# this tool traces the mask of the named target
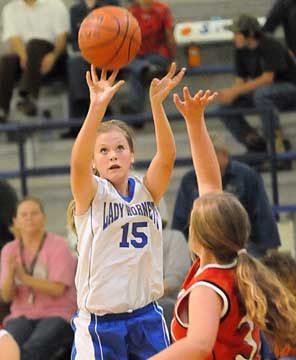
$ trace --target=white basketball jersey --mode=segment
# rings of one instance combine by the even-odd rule
[[[129,177],[129,197],[123,197],[109,181],[95,177],[98,184],[97,192],[88,211],[83,215],[75,217],[75,224],[78,236],[77,250],[78,254],[78,264],[76,280],[78,308],[82,310],[100,315],[108,313],[115,313],[128,312],[140,308],[161,297],[163,293],[163,265],[162,242],[162,225],[160,215],[147,188],[143,184],[142,179],[135,177]]]

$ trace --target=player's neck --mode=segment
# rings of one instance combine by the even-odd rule
[[[216,258],[213,254],[213,253],[208,250],[209,249],[204,248],[200,251],[199,255],[200,261],[200,267],[203,268],[207,265],[210,264],[214,264],[218,263],[217,259]]]

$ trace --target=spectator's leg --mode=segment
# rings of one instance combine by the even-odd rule
[[[70,350],[73,340],[73,332],[69,323],[62,318],[58,317],[51,317],[39,320],[31,336],[22,347],[22,360],[46,360],[50,359],[55,352],[62,348],[69,348]]]
[[[37,111],[35,101],[38,96],[39,91],[41,84],[42,77],[40,69],[43,57],[53,49],[53,45],[47,41],[34,39],[34,40],[29,41],[26,48],[28,57],[27,66],[22,76],[19,88],[20,95],[25,98],[18,106],[19,110],[28,115],[35,115]]]
[[[9,320],[5,325],[5,328],[13,337],[21,348],[23,344],[27,341],[34,329],[35,323],[34,321],[30,320],[23,316]]]
[[[170,64],[170,59],[162,56],[158,54],[148,54],[143,57],[147,62],[149,65],[142,70],[141,78],[144,83],[148,85],[154,77],[155,77],[159,78],[164,76],[167,72]]]
[[[18,55],[14,54],[8,54],[3,56],[0,60],[0,122],[5,122],[9,111],[10,103],[12,95],[15,82],[20,75],[21,71],[19,59]]]
[[[249,151],[266,151],[266,142],[258,133],[247,121],[244,116],[239,114],[233,115],[224,115],[220,116],[221,119],[225,126],[231,133],[235,137],[238,142],[242,143],[246,146]],[[219,110],[224,111],[232,110],[236,108],[250,106],[251,100],[249,97],[240,97],[230,105],[220,105]]]
[[[272,121],[274,127],[274,131],[276,144],[276,150],[279,152],[287,150],[287,144],[284,140],[282,132],[280,125],[278,109],[283,110],[295,107],[296,91],[296,86],[292,83],[273,83],[273,84],[260,87],[254,93],[254,103],[257,108],[261,111],[261,118],[263,130],[266,138],[268,138],[270,133],[270,129],[269,129],[271,121]]]

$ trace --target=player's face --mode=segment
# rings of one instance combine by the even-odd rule
[[[128,176],[129,170],[134,160],[134,155],[131,151],[127,140],[123,133],[119,130],[115,129],[111,129],[110,131],[103,133],[99,134],[97,138],[95,146],[94,161],[94,165],[99,172],[100,176],[108,180],[117,185],[126,180]]]
[[[46,219],[45,214],[41,210],[39,204],[34,201],[29,200],[21,203],[18,207],[16,216],[15,221],[15,225],[17,229],[22,233],[33,233],[41,231],[44,227]]]

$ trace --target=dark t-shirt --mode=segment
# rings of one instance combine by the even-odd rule
[[[274,81],[281,82],[291,81],[296,84],[296,63],[287,50],[279,41],[271,36],[263,34],[259,42],[259,44],[256,49],[243,48],[239,49],[235,49],[235,54],[236,72],[238,76],[244,79],[253,79],[265,72],[274,72]]]

